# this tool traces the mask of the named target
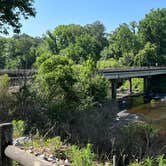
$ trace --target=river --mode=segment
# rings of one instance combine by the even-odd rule
[[[130,109],[129,107],[126,111],[127,114],[128,112],[130,115],[135,114],[139,116],[143,116],[147,122],[160,129],[162,129],[166,130],[166,96],[160,96],[155,99],[144,100],[144,97],[140,97],[132,99],[130,99],[128,105],[130,105]],[[142,105],[139,105],[140,104]]]

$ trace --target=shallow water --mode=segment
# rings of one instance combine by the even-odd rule
[[[162,99],[145,104],[143,104],[139,106],[134,107],[130,109],[128,109],[127,113],[134,114],[143,115],[147,122],[152,124],[154,126],[158,128],[166,130],[166,97],[162,98]]]

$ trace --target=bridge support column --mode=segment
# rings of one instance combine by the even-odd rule
[[[117,89],[116,91],[117,85],[117,84],[116,80],[111,80],[112,86],[111,85],[112,91],[112,99],[116,99],[117,93]]]
[[[129,93],[131,96],[132,92],[132,78],[130,78],[128,79],[129,83]]]
[[[147,95],[148,95],[150,90],[150,87],[149,84],[150,86],[149,79],[148,77],[144,77],[144,94]]]

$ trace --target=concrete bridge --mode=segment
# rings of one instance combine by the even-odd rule
[[[129,78],[140,77],[144,77],[156,75],[166,74],[166,67],[136,67],[138,68],[134,68],[114,69],[110,68],[102,70],[101,71],[104,75],[105,78],[110,79],[122,79]]]
[[[33,78],[33,76],[38,72],[36,70],[30,69],[3,69],[5,70],[0,70],[0,75],[2,75],[6,74],[10,77],[9,86],[12,87],[19,87],[23,85],[28,81],[28,82],[31,81],[29,82],[33,81],[34,76]]]
[[[161,75],[166,76],[166,67],[137,67],[135,68],[114,69],[110,68],[99,71],[104,75],[104,77],[107,79],[111,80],[112,88],[112,98],[115,99],[116,99],[116,94],[117,94],[116,90],[117,88],[117,84],[118,80],[127,79],[129,80],[129,89],[130,95],[132,92],[132,78],[144,78],[144,93],[147,94],[149,93],[150,89],[150,79],[154,76],[156,76]]]
[[[36,71],[38,70],[30,69],[3,69],[5,70],[0,70],[0,75],[8,74],[8,75],[11,79],[14,78],[12,79],[16,78],[14,79],[18,78],[31,77],[38,72]]]
[[[99,71],[99,73],[103,74],[105,78],[111,80],[112,88],[112,98],[115,99],[116,99],[116,95],[117,93],[116,88],[117,90],[117,85],[118,81],[124,79],[128,79],[129,81],[129,92],[132,93],[132,78],[144,78],[144,93],[147,93],[148,95],[150,88],[150,84],[149,80],[154,76],[156,76],[161,75],[166,76],[166,67],[138,67],[134,68],[119,68],[121,69],[110,68],[102,70]],[[10,69],[12,70],[0,70],[0,75],[7,74],[12,78],[10,79],[31,78],[32,78],[33,75],[37,73],[37,70],[31,69],[30,70],[26,69],[14,69],[16,70]]]

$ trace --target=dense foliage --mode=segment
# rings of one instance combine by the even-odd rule
[[[0,68],[31,68],[33,63],[36,61],[36,57],[38,57],[36,67],[40,67],[38,66],[51,55],[55,55],[66,56],[72,60],[75,64],[81,64],[88,59],[92,58],[95,62],[100,60],[103,66],[109,67],[136,66],[159,66],[165,65],[166,59],[165,39],[166,35],[165,29],[166,19],[166,10],[164,7],[163,9],[151,10],[149,14],[146,15],[144,19],[137,23],[134,21],[129,24],[123,23],[111,33],[106,33],[104,25],[99,21],[83,26],[75,24],[64,25],[60,25],[55,28],[53,32],[49,31],[41,38],[34,38],[29,36],[25,34],[18,36],[14,36],[11,38],[0,38]],[[114,64],[108,65],[107,60]]]
[[[42,43],[42,39],[37,37],[35,38],[25,34],[21,34],[23,35],[16,35],[11,38],[0,38],[0,49],[1,47],[0,56],[0,67],[1,69],[8,68],[12,69],[19,68],[32,68],[33,65],[36,60],[36,56],[37,58],[39,55],[36,49]]]
[[[14,32],[17,33],[21,32],[20,31],[21,24],[20,21],[21,17],[25,18],[26,19],[30,17],[31,16],[35,16],[36,12],[33,6],[34,0],[0,0],[0,32],[3,33],[7,34],[9,30],[9,27],[12,27]]]

